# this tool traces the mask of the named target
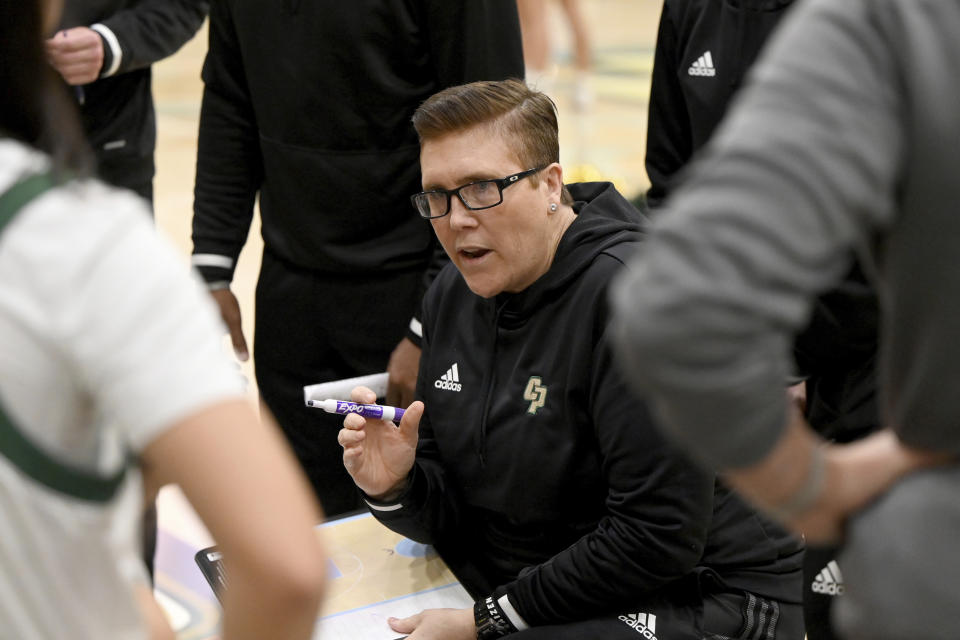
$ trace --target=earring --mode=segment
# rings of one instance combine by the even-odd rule
[[[551,203],[549,208],[551,212],[556,212],[558,208],[557,204],[555,203]]]

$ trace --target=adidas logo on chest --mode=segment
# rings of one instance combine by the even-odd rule
[[[640,636],[649,640],[657,640],[655,635],[656,629],[656,615],[651,613],[638,613],[618,616],[618,619],[627,624],[630,628],[635,630]]]
[[[449,369],[434,382],[434,388],[456,392],[460,392],[462,387],[459,379],[458,364],[454,363]]]
[[[695,76],[714,77],[716,73],[711,52],[708,50],[697,59],[688,69],[688,75]]]

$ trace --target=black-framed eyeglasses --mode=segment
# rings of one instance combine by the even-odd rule
[[[482,180],[466,184],[450,190],[439,189],[417,193],[411,196],[411,202],[421,216],[426,219],[440,218],[449,214],[451,203],[451,196],[456,195],[467,209],[476,211],[491,208],[503,202],[503,190],[525,178],[546,168],[539,167],[524,171],[499,179]]]

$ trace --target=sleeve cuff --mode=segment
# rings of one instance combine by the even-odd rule
[[[379,512],[390,512],[399,510],[403,508],[402,502],[388,503],[373,500],[372,498],[364,497],[364,500],[370,509]]]
[[[409,325],[409,331],[418,337],[422,339],[422,325],[420,321],[415,317],[411,319]]]
[[[406,332],[406,337],[415,345],[422,348],[422,343],[423,333],[422,324],[418,318],[415,317],[411,319]]]
[[[529,626],[523,618],[517,611],[510,601],[508,595],[504,594],[495,600],[502,613],[519,632],[529,628]]]
[[[98,33],[109,48],[105,52],[104,66],[101,70],[100,77],[108,77],[114,75],[119,69],[122,59],[122,50],[115,34],[106,26],[100,23],[96,23],[89,27]]]
[[[191,256],[191,264],[200,274],[210,289],[225,288],[232,281],[235,262],[234,258],[224,255],[204,253],[196,253]]]
[[[374,499],[361,490],[364,500],[370,509],[377,512],[382,513],[397,511],[404,507],[404,500],[410,496],[414,483],[416,465],[414,465],[407,477],[405,486],[398,496],[390,500],[383,501]]]

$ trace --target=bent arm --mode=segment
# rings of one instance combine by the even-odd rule
[[[764,458],[756,464],[731,471],[725,475],[729,483],[743,495],[811,542],[835,544],[841,539],[847,518],[879,496],[904,475],[916,470],[950,461],[952,455],[914,450],[903,445],[892,431],[885,430],[853,443],[838,445],[825,443],[812,431],[795,408],[790,413],[790,420],[780,439]]]
[[[142,455],[145,476],[158,484],[178,483],[209,529],[223,554],[232,581],[224,597],[224,639],[244,638],[310,639],[318,613],[326,569],[323,549],[314,527],[322,517],[303,477],[271,418],[265,412],[262,423],[246,401],[237,399],[216,404],[184,418],[147,445]]]
[[[435,441],[427,406],[419,419],[415,458],[413,466],[399,494],[387,496],[389,500],[377,500],[367,496],[366,501],[374,517],[390,529],[421,543],[434,544],[457,531],[460,521],[460,503],[457,492],[449,483],[439,459],[440,455]],[[424,399],[426,384],[422,369],[427,361],[430,348],[430,334],[425,330],[422,345],[426,357],[421,358],[416,397]],[[430,320],[427,316],[425,327],[429,326]]]
[[[208,2],[201,0],[142,0],[102,20],[94,27],[107,44],[107,62],[104,66],[103,75],[108,76],[146,67],[175,53],[197,33],[207,14]]]
[[[243,57],[227,2],[215,2],[211,9],[209,29],[209,47],[202,74],[204,86],[200,118],[192,229],[193,251],[192,262],[207,283],[222,286],[231,281],[238,257],[249,232],[256,195],[263,181],[263,169],[256,118],[243,67]]]

